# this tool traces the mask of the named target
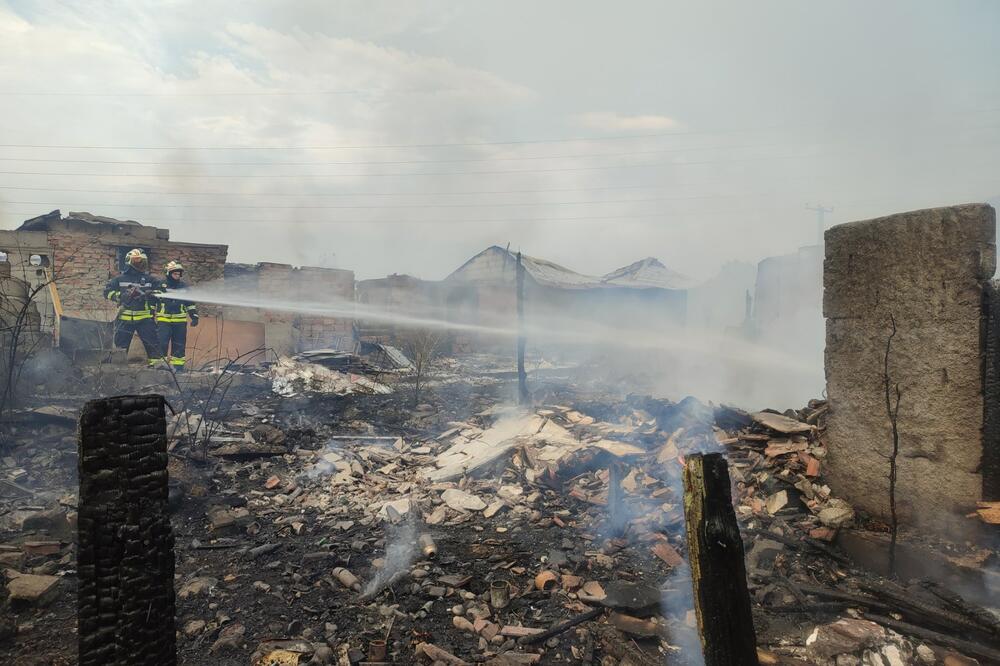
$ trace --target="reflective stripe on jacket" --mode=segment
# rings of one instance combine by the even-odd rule
[[[152,318],[154,314],[149,310],[122,310],[119,315],[119,319],[123,321],[137,321]]]
[[[194,318],[198,317],[196,304],[192,302],[170,298],[164,298],[159,301],[156,312],[156,321],[167,323],[186,323],[189,315]],[[174,292],[188,288],[185,282],[172,280],[168,277],[166,281],[161,284],[161,290]]]
[[[117,318],[123,321],[137,321],[152,318],[155,309],[156,299],[151,293],[157,285],[149,274],[137,270],[129,266],[122,274],[110,280],[106,285],[104,291],[105,298],[122,306]],[[129,295],[133,288],[140,290],[134,295]]]

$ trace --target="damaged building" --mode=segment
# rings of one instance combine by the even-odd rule
[[[0,616],[0,653],[13,662],[40,655],[54,663],[125,663],[139,659],[207,665],[522,664],[694,665],[997,664],[1000,627],[993,612],[1000,576],[991,535],[997,516],[997,338],[994,210],[969,204],[835,226],[827,234],[822,272],[816,272],[819,248],[723,269],[731,284],[691,283],[651,258],[596,278],[544,260],[522,256],[528,320],[556,310],[632,333],[635,312],[652,311],[640,324],[684,327],[694,315],[732,336],[753,336],[752,322],[816,312],[823,278],[827,397],[763,410],[621,390],[601,367],[577,361],[573,373],[524,373],[531,390],[517,405],[511,330],[517,321],[516,254],[495,245],[437,282],[400,275],[356,282],[353,271],[225,261],[225,247],[191,245],[189,252],[222,252],[210,276],[196,282],[208,299],[215,355],[268,348],[255,363],[193,371],[182,378],[126,366],[105,384],[101,365],[80,359],[11,412],[18,445],[7,450],[0,480],[0,547],[7,615]],[[74,216],[69,224],[95,243],[110,272],[115,248],[136,245],[173,251],[161,229]],[[452,332],[453,346],[410,359],[383,344],[383,362],[355,353],[365,344],[430,324]],[[46,229],[16,231],[30,251],[60,260]],[[887,564],[892,499],[899,520],[897,561]],[[725,315],[692,304],[709,293],[724,294]],[[894,429],[899,438],[894,494],[887,485]]]
[[[528,320],[548,321],[555,317],[573,318],[599,326],[679,327],[685,325],[691,280],[667,267],[656,258],[646,258],[602,276],[585,275],[545,259],[522,255],[521,260],[525,275],[525,315]],[[411,276],[393,275],[386,278],[359,281],[358,302],[388,311],[408,314],[431,313],[450,321],[484,329],[478,332],[456,331],[458,349],[510,347],[510,339],[487,329],[509,329],[517,319],[516,284],[517,253],[499,246],[491,246],[469,259],[441,281],[422,280]],[[728,291],[739,294],[732,321],[738,322],[744,312],[741,287],[730,287]]]
[[[124,269],[124,255],[133,248],[142,249],[149,258],[151,274],[159,277],[168,261],[178,261],[185,266],[185,279],[191,286],[228,283],[234,288],[265,296],[272,302],[299,302],[306,294],[318,304],[354,302],[354,275],[352,271],[294,266],[269,262],[248,265],[227,263],[228,246],[170,240],[170,230],[83,212],[61,214],[58,210],[25,221],[15,230],[0,231],[0,251],[7,261],[0,264],[28,290],[38,290],[32,301],[40,332],[58,338],[66,328],[65,349],[70,352],[108,349],[110,329],[91,326],[87,322],[107,323],[114,319],[117,307],[102,296],[105,283]],[[201,327],[191,332],[188,345],[193,364],[216,361],[257,349],[269,349],[280,355],[321,348],[352,349],[357,339],[350,316],[292,314],[283,309],[208,304],[202,307]],[[145,357],[136,339],[129,355],[135,359]]]

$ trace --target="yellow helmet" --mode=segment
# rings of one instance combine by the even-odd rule
[[[169,275],[171,273],[177,271],[184,272],[184,266],[178,261],[172,259],[165,267],[165,274]]]
[[[125,256],[125,263],[139,270],[145,270],[148,265],[148,256],[140,249],[136,248],[129,251]]]

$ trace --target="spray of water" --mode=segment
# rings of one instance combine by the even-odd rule
[[[814,373],[816,368],[801,359],[771,348],[737,338],[721,336],[713,332],[689,329],[657,323],[656,327],[619,322],[614,326],[568,314],[554,312],[541,315],[534,313],[524,332],[534,344],[603,345],[647,351],[656,350],[721,359],[736,365],[763,365],[793,373]],[[188,288],[180,293],[165,293],[162,298],[186,299],[202,303],[289,312],[321,317],[343,317],[408,327],[458,331],[507,338],[516,338],[519,334],[518,328],[510,326],[476,324],[451,320],[443,316],[421,316],[387,310],[358,302],[339,300],[322,300],[308,301],[274,297],[245,290],[214,286]],[[490,319],[487,312],[482,319]]]

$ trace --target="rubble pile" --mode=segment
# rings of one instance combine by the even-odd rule
[[[838,546],[838,535],[861,519],[823,483],[825,402],[815,401],[801,411],[749,413],[688,398],[677,403],[641,396],[611,397],[566,384],[549,386],[535,408],[507,407],[505,378],[451,361],[437,366],[424,402],[414,407],[406,385],[392,375],[384,380],[392,393],[237,393],[230,408],[203,415],[175,414],[169,468],[176,540],[178,662],[188,664],[545,664],[698,664],[699,648],[685,548],[682,472],[685,455],[722,450],[728,457],[745,548],[762,664],[986,663],[997,638],[996,617],[933,585],[893,583],[859,569]],[[38,442],[14,451],[8,469],[32,470],[13,484],[50,482],[45,493],[2,484],[1,548],[13,616],[0,626],[0,652],[9,660],[44,654],[45,663],[74,663],[74,585],[39,586],[31,600],[14,598],[24,576],[75,578],[75,549],[71,543],[75,485],[71,422],[37,423]],[[210,426],[207,460],[189,434]]]

